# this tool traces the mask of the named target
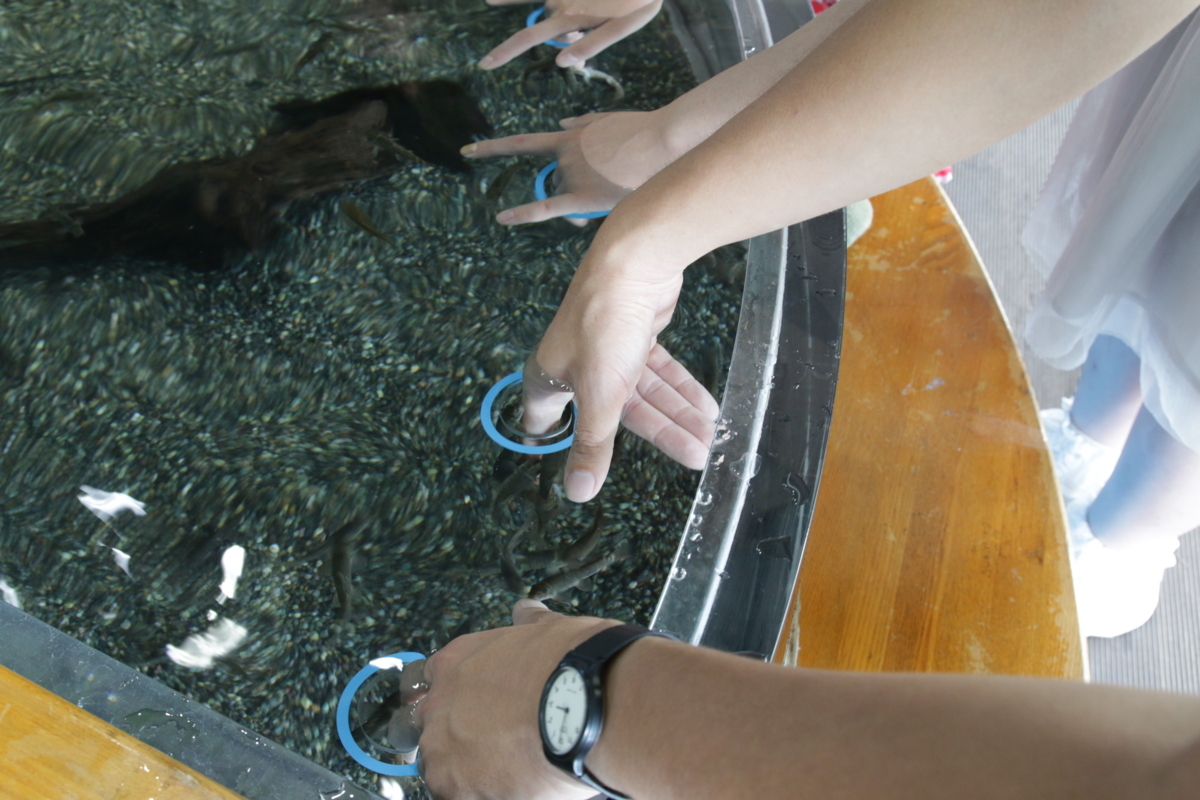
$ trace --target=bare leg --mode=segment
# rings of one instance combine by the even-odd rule
[[[1088,520],[1095,535],[1107,547],[1119,550],[1160,544],[1173,550],[1179,536],[1200,525],[1200,454],[1184,446],[1163,429],[1145,408],[1137,415],[1114,472],[1088,511]]]
[[[1071,420],[1078,429],[1104,445],[1120,448],[1126,439],[1142,404],[1142,395],[1140,385],[1140,359],[1131,349],[1116,337],[1102,335],[1097,337],[1089,350],[1088,357],[1083,366],[1071,412]]]

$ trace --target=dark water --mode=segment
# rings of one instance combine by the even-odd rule
[[[10,272],[0,278],[0,574],[26,611],[323,765],[366,781],[335,740],[333,714],[340,689],[369,658],[401,650],[432,651],[457,631],[503,624],[515,595],[499,572],[499,548],[532,512],[520,497],[494,507],[496,447],[481,433],[477,407],[489,386],[522,364],[549,320],[591,236],[561,221],[513,230],[496,225],[484,189],[514,160],[502,159],[466,174],[409,161],[390,175],[291,203],[269,245],[213,272],[131,258],[79,264],[70,275]],[[307,2],[8,2],[0,12],[0,221],[71,218],[71,210],[119,199],[172,163],[242,156],[272,127],[272,104],[404,81],[453,80],[465,87],[500,135],[555,128],[558,119],[612,106],[613,88],[539,65],[548,47],[491,74],[470,65],[523,22],[527,6],[491,10],[480,0],[420,4]],[[603,505],[605,535],[597,553],[629,548],[630,556],[561,598],[563,608],[647,622],[684,525],[697,478],[630,437],[598,502],[564,509],[535,549],[564,544],[582,535]],[[741,287],[726,257],[691,269],[675,322],[662,340],[698,374],[722,375],[731,345]],[[624,108],[656,108],[691,87],[690,72],[664,18],[591,63],[621,80]],[[190,670],[166,659],[165,649],[213,626],[212,612],[246,629],[241,646],[206,670]],[[76,499],[82,485],[127,493],[145,504],[145,517],[125,512],[106,525]],[[246,548],[246,567],[233,601],[217,604],[221,552],[233,544]],[[506,206],[529,196],[539,161],[526,160],[503,192]],[[353,594],[346,622],[329,563],[349,564]],[[351,199],[394,244],[362,231],[339,208]],[[335,558],[336,531],[355,531]],[[116,562],[113,547],[129,556],[128,575]],[[527,585],[546,574],[524,563]]]

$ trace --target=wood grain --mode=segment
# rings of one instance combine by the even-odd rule
[[[1066,549],[1065,519],[1028,380],[1016,346],[979,259],[945,195],[930,178],[873,199],[875,218],[872,228],[849,252],[842,361],[827,454],[809,540],[793,602],[799,601],[799,665],[832,669],[993,673],[1081,678],[1082,658]]]
[[[0,797],[33,800],[40,798],[65,798],[119,800],[241,800],[239,796],[164,754],[11,671],[0,667],[0,790]]]

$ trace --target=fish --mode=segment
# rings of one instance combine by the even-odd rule
[[[485,193],[485,198],[488,202],[495,203],[499,202],[505,190],[515,174],[519,171],[522,166],[519,162],[507,167],[498,174],[490,183]]]
[[[327,31],[315,40],[305,51],[292,68],[292,75],[295,75],[302,69],[310,63],[321,53],[327,49],[333,38],[333,34]]]
[[[379,230],[356,203],[351,200],[343,200],[339,206],[344,215],[355,225],[367,233],[393,246],[397,243],[393,238]]]
[[[536,584],[529,590],[528,597],[539,601],[550,598],[577,586],[586,579],[606,569],[628,556],[628,547],[624,545],[612,553],[594,559],[573,569],[569,569],[548,577]]]
[[[340,611],[340,618],[343,623],[349,621],[354,597],[353,578],[354,561],[356,557],[355,542],[358,535],[366,528],[368,523],[355,520],[340,527],[332,536],[330,550],[330,566]]]
[[[603,507],[598,504],[592,523],[582,537],[562,550],[559,557],[562,563],[570,567],[578,566],[590,555],[603,536]]]
[[[493,517],[498,517],[504,506],[531,486],[540,467],[540,462],[536,460],[530,460],[519,465],[501,484],[497,489],[492,506]]]

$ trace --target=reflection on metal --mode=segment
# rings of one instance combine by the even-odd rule
[[[840,211],[753,240],[750,245],[738,336],[730,366],[716,439],[670,574],[651,626],[697,644],[769,658],[780,636],[807,535],[831,418],[840,349],[845,278],[845,215]],[[741,56],[748,56],[771,43],[761,0],[732,0]],[[686,21],[701,17],[694,4],[680,0],[672,13],[688,51],[705,49],[688,31]],[[701,27],[698,36],[711,36],[712,28]],[[714,65],[717,71],[732,65]]]
[[[378,796],[247,729],[7,604],[0,603],[0,628],[4,633],[4,646],[0,648],[0,665],[21,675],[251,800],[291,800],[317,797],[321,791],[340,791],[342,800],[373,800]]]

